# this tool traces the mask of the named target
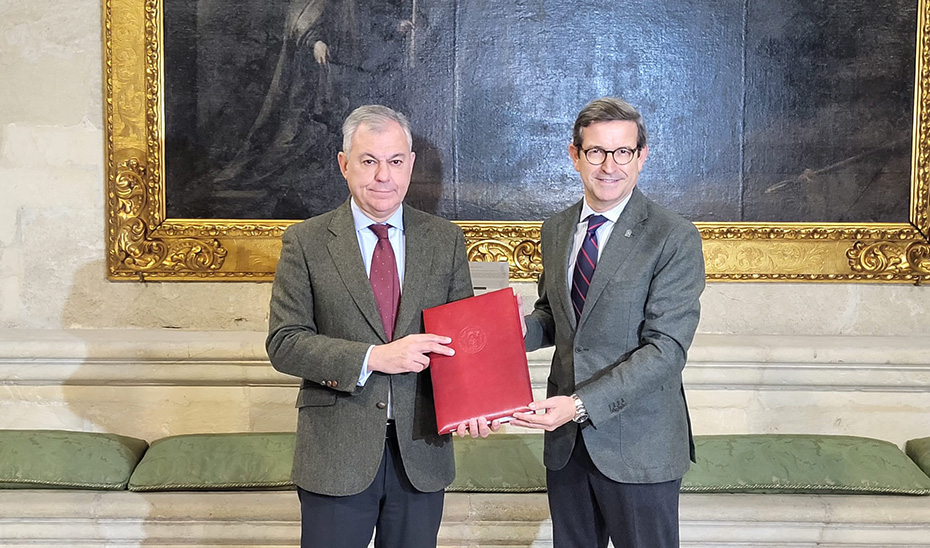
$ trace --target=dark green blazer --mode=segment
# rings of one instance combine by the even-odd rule
[[[296,484],[311,492],[329,495],[347,495],[362,492],[375,477],[384,448],[388,391],[393,385],[393,410],[404,469],[414,487],[425,492],[441,490],[455,478],[451,437],[437,435],[429,371],[396,375],[372,374],[363,388],[356,385],[368,347],[387,342],[359,247],[348,200],[335,210],[291,226],[285,232],[271,298],[267,351],[274,369],[303,379],[297,399],[298,418],[296,451],[292,475]],[[395,329],[396,338],[423,331],[421,310],[473,295],[462,231],[450,222],[404,205],[404,223],[406,243],[405,276]]]

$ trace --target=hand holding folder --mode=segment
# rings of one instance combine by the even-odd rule
[[[455,350],[454,356],[432,355],[429,368],[433,386],[438,430],[441,434],[453,432],[460,424],[479,417],[506,422],[517,412],[529,411],[528,405],[533,399],[517,301],[511,287],[431,308],[423,311],[425,332],[452,338],[449,346]]]

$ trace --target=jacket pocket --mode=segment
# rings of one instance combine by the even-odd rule
[[[298,394],[296,404],[296,408],[309,407],[316,407],[331,406],[335,404],[337,399],[337,395],[334,391],[326,389],[301,388]]]
[[[687,426],[683,414],[679,413],[681,406],[681,395],[669,384],[659,391],[639,399],[620,413],[619,419],[621,442],[621,456],[624,462],[631,467],[643,469],[664,468],[680,460],[682,443],[687,443]]]

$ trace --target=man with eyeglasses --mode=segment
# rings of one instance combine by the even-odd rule
[[[546,221],[542,228],[543,271],[533,312],[525,318],[525,344],[528,351],[555,344],[546,399],[531,404],[537,413],[520,414],[512,424],[545,430],[545,462],[555,548],[606,546],[609,538],[615,547],[662,548],[679,546],[678,502],[681,479],[695,457],[689,417],[682,382],[682,372],[699,319],[704,269],[700,234],[692,223],[647,199],[635,185],[648,154],[646,129],[639,111],[620,99],[604,97],[587,104],[575,120],[569,155],[583,183],[584,199]]]

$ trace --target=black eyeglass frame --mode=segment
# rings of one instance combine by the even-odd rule
[[[627,147],[620,147],[612,150],[608,150],[595,146],[587,149],[579,148],[580,151],[585,158],[591,165],[602,165],[607,159],[608,155],[612,158],[615,163],[619,165],[627,165],[631,163],[641,149],[639,146],[631,149]],[[631,153],[630,159],[625,162],[618,161],[614,153],[623,150],[629,150]],[[594,150],[599,150],[604,153],[604,158],[599,162],[594,162],[589,158],[588,153]]]

